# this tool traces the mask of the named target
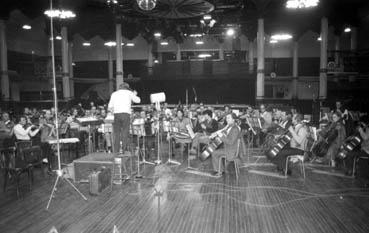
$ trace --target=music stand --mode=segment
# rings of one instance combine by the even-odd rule
[[[160,153],[161,149],[160,146],[162,142],[161,133],[160,129],[162,118],[161,120],[160,111],[161,111],[160,104],[161,103],[166,101],[166,97],[164,92],[159,92],[161,93],[155,93],[150,95],[150,101],[155,104],[155,107],[159,114],[158,124],[157,137],[157,160],[155,160],[155,164],[159,165],[162,162],[160,158]]]
[[[64,172],[61,167],[60,147],[59,138],[59,133],[58,112],[58,104],[57,95],[56,82],[55,63],[54,44],[53,23],[53,17],[50,17],[51,41],[51,47],[52,67],[53,89],[54,102],[55,114],[55,123],[57,146],[58,170],[56,172],[57,177],[51,193],[47,204],[46,210],[48,210],[50,204],[56,190],[57,185],[59,181],[59,180],[63,180],[67,182],[83,199],[87,201],[87,199],[76,187],[71,181],[66,178]],[[54,10],[53,9],[52,0],[50,0],[50,11]]]
[[[168,134],[170,135],[169,139],[169,154],[168,159],[166,163],[167,164],[181,165],[181,163],[177,161],[172,159],[172,142],[171,144],[172,139],[172,135],[169,134],[172,132],[175,132],[174,127],[171,126],[169,131]]]
[[[137,152],[136,150],[137,156],[137,173],[135,177],[136,178],[145,178],[141,175],[140,170],[140,165],[141,163],[140,158],[140,154],[143,159],[142,163],[150,164],[151,165],[156,165],[153,163],[149,162],[145,160],[145,152],[142,151],[140,147],[140,138],[141,136],[144,138],[144,126],[144,122],[137,121],[140,119],[136,119],[131,125],[132,131],[132,135],[136,135],[137,139]],[[143,147],[145,146],[144,144],[144,140],[143,138]]]

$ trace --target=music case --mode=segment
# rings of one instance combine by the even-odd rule
[[[98,195],[107,187],[111,184],[111,171],[110,169],[105,167],[101,167],[100,170],[96,171],[93,171],[89,176],[90,194],[93,195]]]

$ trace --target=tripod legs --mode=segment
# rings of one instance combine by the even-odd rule
[[[49,207],[52,199],[53,198],[59,181],[62,180],[66,181],[86,202],[87,200],[87,199],[75,186],[71,181],[63,177],[63,176],[64,175],[59,173],[61,172],[57,171],[57,177],[54,185],[50,196],[47,205],[46,209],[47,211]]]

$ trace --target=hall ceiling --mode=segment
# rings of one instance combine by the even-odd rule
[[[265,18],[265,30],[268,34],[276,32],[290,32],[297,38],[309,29],[319,33],[320,29],[320,18],[325,15],[329,21],[329,25],[335,28],[336,33],[341,33],[344,26],[359,26],[363,19],[369,16],[369,0],[320,0],[319,6],[313,9],[290,10],[285,8],[286,0],[157,0],[157,5],[154,10],[146,12],[139,9],[135,0],[118,0],[117,4],[107,4],[107,0],[54,0],[54,6],[73,10],[77,16],[74,20],[56,21],[56,29],[62,24],[67,24],[70,36],[78,33],[87,40],[98,35],[107,40],[115,38],[115,22],[122,23],[122,32],[124,37],[131,39],[140,34],[149,41],[154,39],[153,32],[160,31],[164,38],[171,37],[180,43],[188,35],[192,33],[204,33],[213,35],[217,39],[222,40],[225,30],[230,27],[236,28],[239,34],[243,34],[252,39],[256,38],[257,24],[257,18]],[[31,19],[38,17],[44,17],[43,12],[49,8],[49,0],[2,0],[0,4],[0,18],[7,19],[12,11],[17,9]],[[201,26],[200,19],[208,12],[218,22],[211,28]]]

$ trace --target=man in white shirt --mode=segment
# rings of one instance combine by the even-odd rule
[[[25,116],[21,116],[18,124],[15,125],[13,129],[15,135],[17,140],[29,140],[38,133],[40,129],[42,127],[40,124],[40,127],[35,127],[37,126],[32,125],[25,129],[24,126],[26,125],[27,121]]]
[[[276,164],[277,166],[277,170],[281,171],[283,175],[284,174],[286,167],[286,160],[288,156],[293,155],[303,155],[306,150],[308,133],[307,128],[302,122],[303,118],[303,115],[299,114],[295,114],[292,119],[292,124],[294,125],[287,128],[291,135],[291,139],[290,143],[283,148],[274,158],[270,158],[272,162]],[[291,174],[291,171],[287,171],[287,174]]]
[[[123,153],[127,148],[129,141],[130,115],[131,113],[131,103],[140,103],[141,99],[137,95],[137,91],[130,91],[128,83],[123,83],[119,86],[119,90],[112,93],[108,106],[109,110],[114,114],[114,121],[113,125],[114,139],[114,153],[119,153],[120,149],[120,141],[122,141],[122,147]]]

